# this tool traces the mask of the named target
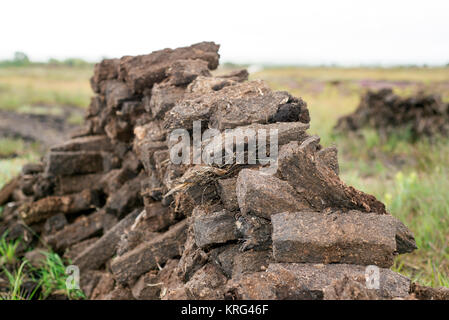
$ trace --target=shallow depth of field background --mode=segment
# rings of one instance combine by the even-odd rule
[[[361,96],[366,90],[392,87],[396,93],[406,96],[421,90],[431,93],[440,93],[445,101],[449,103],[449,67],[344,68],[330,67],[260,67],[250,75],[250,79],[265,79],[274,90],[286,90],[307,102],[311,117],[311,134],[318,134],[324,146],[334,145],[338,146],[341,175],[343,181],[361,190],[372,194],[385,203],[389,211],[404,222],[414,232],[419,251],[398,257],[393,269],[424,285],[449,287],[449,138],[440,138],[432,142],[421,140],[414,144],[409,142],[406,130],[384,140],[374,130],[365,130],[360,137],[336,135],[331,131],[339,116],[352,112],[357,106]],[[72,124],[82,124],[82,111],[87,107],[92,93],[88,82],[93,70],[92,64],[74,60],[66,62],[6,64],[0,66],[0,109],[19,113],[58,114],[58,109],[79,107],[80,113],[75,112],[65,120]],[[38,161],[45,151],[44,147],[38,143],[2,137],[0,141],[0,187],[21,171],[22,164]],[[222,72],[235,66],[225,64],[216,72]]]

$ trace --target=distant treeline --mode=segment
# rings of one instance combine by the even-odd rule
[[[23,52],[15,52],[12,59],[4,60],[0,60],[0,67],[16,67],[38,65],[66,66],[73,67],[88,67],[93,66],[94,63],[89,62],[79,58],[69,58],[62,60],[51,58],[46,62],[35,62],[31,61],[27,55]]]
[[[96,63],[92,62],[89,62],[80,58],[69,58],[62,60],[51,58],[46,62],[37,62],[31,61],[27,55],[23,52],[15,52],[13,58],[8,60],[0,60],[0,67],[18,66],[16,67],[38,65],[58,66],[81,67],[91,67]],[[336,64],[310,65],[306,64],[270,64],[268,63],[256,64],[225,62],[220,65],[224,68],[254,68],[259,69],[284,68],[307,67],[331,67],[338,68],[343,66]],[[387,67],[379,65],[367,65],[353,66],[351,67],[374,68],[414,68],[426,68],[430,66],[426,65],[418,65],[410,64],[408,65],[394,65]],[[442,66],[445,67],[449,67],[449,63]]]

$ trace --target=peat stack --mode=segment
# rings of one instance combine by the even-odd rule
[[[413,236],[403,224],[386,212],[385,206],[374,197],[348,186],[340,180],[336,148],[323,148],[318,137],[307,135],[310,119],[305,102],[285,92],[273,92],[263,81],[247,81],[248,73],[243,69],[215,77],[209,72],[217,67],[219,45],[204,42],[186,48],[166,49],[141,56],[104,60],[96,66],[91,82],[95,94],[86,116],[86,126],[70,140],[51,148],[41,164],[25,165],[21,175],[0,191],[0,198],[5,206],[0,233],[9,230],[8,239],[21,237],[28,246],[42,247],[37,238],[72,261],[81,271],[81,287],[90,299],[293,299],[388,298],[407,297],[411,289],[410,280],[390,270],[395,255],[413,251],[416,247]],[[366,285],[366,270],[376,271],[380,285],[369,290]],[[178,164],[180,146],[188,152]],[[180,145],[185,134],[194,136]],[[235,135],[231,140],[221,139],[229,134]],[[202,156],[199,162],[194,161],[197,152]],[[173,139],[173,132],[185,133]],[[248,161],[255,153],[257,161]],[[244,152],[240,159],[237,150]],[[202,138],[195,141],[195,133]]]
[[[392,89],[387,88],[377,91],[369,91],[363,96],[357,109],[351,114],[340,118],[335,128],[336,131],[345,132],[358,131],[365,127],[375,128],[383,137],[402,129],[409,129],[413,141],[425,136],[430,137],[441,135],[449,136],[449,104],[442,102],[441,96],[436,94],[428,95],[421,92],[413,96],[407,98],[403,98],[393,93]]]

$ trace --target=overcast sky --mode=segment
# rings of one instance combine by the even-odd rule
[[[383,0],[367,1],[357,0],[263,1],[227,0],[143,1],[125,0],[119,1],[71,0],[57,1],[41,0],[37,1],[1,0],[0,5],[0,59],[10,58],[15,51],[24,51],[32,60],[46,60],[51,57],[62,59],[68,57],[78,57],[93,61],[106,57],[119,57],[125,55],[145,54],[161,48],[183,46],[206,40],[221,43],[221,61],[245,63],[305,64],[326,64],[335,63],[348,65],[367,64],[449,64],[449,0],[429,0],[423,1]]]

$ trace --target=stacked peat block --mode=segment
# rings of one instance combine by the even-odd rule
[[[0,233],[10,229],[9,237],[22,237],[30,247],[37,242],[30,229],[54,250],[64,255],[81,269],[81,287],[90,299],[278,299],[403,298],[409,295],[411,288],[410,280],[390,270],[395,255],[413,251],[416,247],[412,234],[402,223],[387,213],[383,204],[373,197],[344,184],[340,179],[336,147],[322,148],[317,137],[306,134],[310,120],[306,103],[285,92],[274,92],[262,81],[247,81],[247,71],[235,71],[225,75],[213,76],[210,71],[218,66],[218,45],[206,42],[189,47],[157,51],[148,55],[105,60],[96,65],[91,84],[96,94],[88,110],[85,127],[71,140],[50,149],[42,164],[24,166],[22,175],[0,191],[0,198],[6,203]],[[278,155],[268,154],[271,159],[277,159],[278,170],[274,174],[266,174],[267,164],[174,164],[170,159],[170,152],[175,143],[169,134],[179,128],[191,132],[195,121],[202,121],[199,130],[216,129],[218,133],[277,129]],[[365,269],[369,264],[380,267],[380,289],[366,289]],[[212,150],[220,150],[225,146],[206,139],[199,147],[203,151],[212,145]],[[248,139],[232,140],[231,149],[247,148]]]
[[[440,135],[449,136],[449,104],[443,102],[441,96],[436,94],[427,95],[420,91],[414,96],[403,98],[393,93],[392,89],[383,89],[378,91],[369,91],[363,96],[357,109],[351,114],[341,117],[338,122],[335,129],[341,132],[345,132],[358,131],[365,127],[370,127],[376,129],[383,136],[387,136],[401,128],[410,130],[411,138],[415,140],[421,137],[431,137]]]

